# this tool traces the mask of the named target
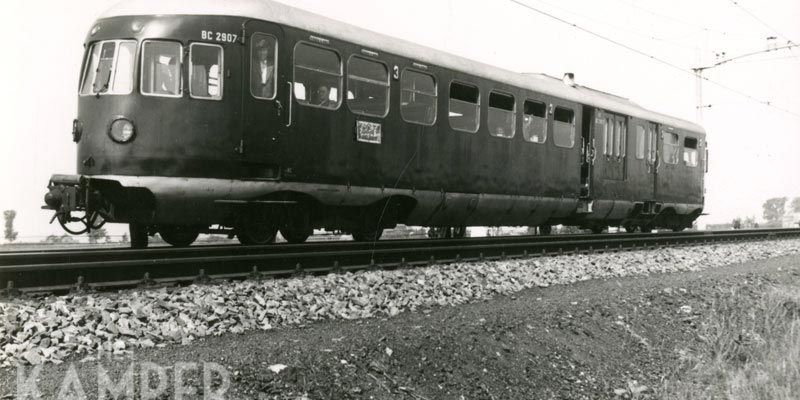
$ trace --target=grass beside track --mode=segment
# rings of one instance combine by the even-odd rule
[[[771,290],[755,302],[742,302],[741,298],[748,298],[734,291],[718,299],[706,321],[702,324],[699,334],[701,341],[694,354],[687,356],[686,362],[690,372],[679,381],[668,382],[664,389],[665,398],[676,399],[708,399],[769,400],[796,399],[800,394],[800,287],[779,286]]]

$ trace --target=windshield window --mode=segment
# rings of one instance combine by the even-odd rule
[[[81,95],[110,94],[130,94],[133,87],[133,65],[135,57],[136,41],[104,41],[93,44],[89,49],[85,73],[81,89]]]
[[[141,88],[142,93],[146,95],[169,97],[182,97],[181,86],[182,78],[181,74],[182,54],[182,48],[181,44],[173,42],[155,41],[147,41],[143,43],[142,58]]]

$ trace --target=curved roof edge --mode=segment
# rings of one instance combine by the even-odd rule
[[[645,109],[626,99],[582,86],[571,87],[552,77],[540,74],[522,74],[486,64],[351,25],[281,3],[270,0],[127,0],[117,4],[101,15],[100,19],[122,16],[151,15],[217,15],[243,17],[264,20],[294,27],[407,57],[419,62],[464,71],[483,78],[497,81],[583,104],[695,132],[705,132],[702,127],[692,122]]]

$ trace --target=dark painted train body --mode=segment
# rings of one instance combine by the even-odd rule
[[[698,125],[646,110],[625,99],[542,75],[521,75],[387,37],[266,0],[200,1],[196,2],[137,0],[120,4],[98,20],[87,38],[78,114],[72,133],[78,145],[78,175],[53,175],[46,201],[66,227],[70,221],[97,227],[101,220],[130,224],[134,246],[146,245],[146,235],[158,232],[173,245],[188,245],[199,232],[231,232],[245,243],[269,243],[278,228],[289,241],[302,242],[315,227],[346,230],[362,241],[379,238],[381,230],[399,223],[436,227],[495,226],[530,226],[573,225],[599,230],[607,226],[684,229],[702,213],[704,200],[705,133]],[[82,221],[74,216],[85,211]]]

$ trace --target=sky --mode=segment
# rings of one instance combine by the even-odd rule
[[[723,59],[784,45],[790,40],[800,44],[800,2],[795,0],[726,0],[517,0],[524,4],[584,28],[591,33],[560,22],[509,0],[406,0],[402,2],[367,0],[284,0],[288,4],[375,31],[518,72],[538,72],[560,77],[566,72],[575,72],[577,83],[626,97],[647,108],[694,121],[697,103],[694,77],[686,72],[695,67],[712,65],[723,52]],[[51,213],[40,209],[49,177],[54,173],[76,173],[76,146],[71,140],[71,122],[77,111],[77,83],[83,49],[82,43],[95,18],[118,0],[82,0],[78,3],[53,0],[5,0],[4,7],[10,15],[0,27],[6,53],[0,66],[6,93],[0,99],[0,120],[5,128],[0,137],[0,180],[3,184],[0,210],[15,209],[18,215],[15,225],[21,240],[38,240],[50,234],[61,234],[59,225],[48,225]],[[706,215],[700,224],[729,222],[736,216],[761,218],[761,204],[770,197],[800,196],[800,67],[800,47],[793,50],[777,50],[741,59],[705,71],[706,78],[754,98],[747,98],[708,81],[703,86],[703,125],[707,130],[711,158],[707,180]],[[125,229],[121,226],[110,231],[120,235]],[[645,52],[644,56],[621,46]],[[610,38],[616,45],[593,34]]]

